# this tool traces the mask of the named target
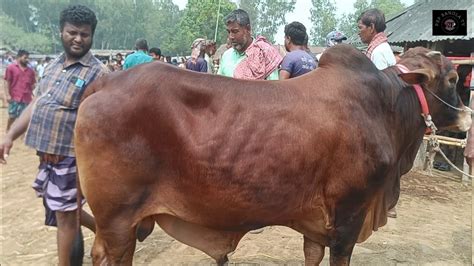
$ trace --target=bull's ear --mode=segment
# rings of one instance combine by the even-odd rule
[[[434,60],[437,65],[441,65],[441,54],[442,56],[441,52],[437,51],[431,51],[427,53],[426,52],[426,56],[427,56],[432,59]]]
[[[434,78],[434,74],[432,70],[426,69],[417,69],[407,73],[403,73],[398,75],[402,78],[401,79],[410,84],[419,84],[423,83],[428,82]]]

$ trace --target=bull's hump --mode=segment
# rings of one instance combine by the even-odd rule
[[[372,63],[369,58],[360,51],[350,45],[344,44],[339,44],[324,51],[319,62],[319,67],[325,68],[330,67],[345,68],[350,71],[363,72],[369,72],[373,73],[378,72],[376,68]]]

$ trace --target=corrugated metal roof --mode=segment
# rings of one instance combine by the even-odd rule
[[[459,0],[455,1],[439,0],[425,0],[425,1],[417,3],[409,7],[392,18],[386,21],[387,29],[386,27],[385,33],[387,34],[389,43],[397,43],[423,41],[433,42],[447,40],[467,40],[474,39],[474,0]],[[433,20],[432,13],[433,10],[467,10],[467,36],[432,36],[432,30]]]

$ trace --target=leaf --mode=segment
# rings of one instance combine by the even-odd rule
[[[336,9],[335,4],[332,0],[312,0],[312,7],[310,10],[310,18],[312,25],[310,36],[310,41],[313,45],[324,46],[326,37],[328,33],[336,29],[336,25],[337,25],[335,13]]]
[[[274,42],[274,37],[277,32],[279,27],[286,24],[285,16],[294,10],[296,0],[258,0],[254,1],[250,0],[241,0],[240,8],[246,10],[249,14],[253,35],[261,35],[267,38],[270,42]]]

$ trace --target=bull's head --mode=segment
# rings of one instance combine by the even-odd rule
[[[411,71],[407,73],[400,74],[400,77],[406,82],[410,84],[420,84],[424,91],[433,120],[438,129],[447,129],[457,131],[467,131],[471,125],[471,110],[463,104],[456,90],[456,84],[459,78],[451,62],[439,52],[420,47],[416,47],[408,50],[402,57],[399,63],[408,67]]]

